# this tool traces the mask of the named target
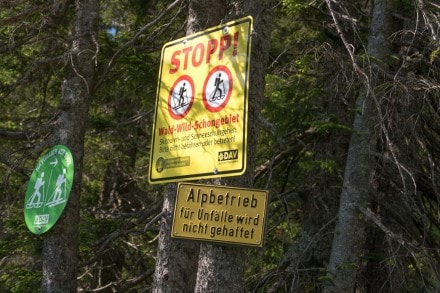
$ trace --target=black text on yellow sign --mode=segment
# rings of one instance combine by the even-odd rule
[[[242,175],[246,171],[248,110],[248,98],[252,21],[250,16],[217,26],[165,44],[162,49],[152,138],[148,179],[151,184],[183,180],[222,177]]]
[[[177,193],[172,231],[172,237],[186,239],[214,242],[222,244],[241,245],[255,247],[262,247],[263,244],[268,200],[268,192],[264,190],[236,188],[225,186],[179,183]]]

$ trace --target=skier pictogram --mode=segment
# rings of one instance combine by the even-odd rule
[[[44,198],[42,200],[42,195],[40,191],[40,188],[44,186],[45,181],[43,180],[44,174],[44,172],[43,171],[36,181],[34,187],[34,191],[32,195],[28,201],[26,207],[27,209],[38,208],[42,206]]]
[[[212,112],[218,112],[222,110],[228,103],[232,93],[233,87],[233,80],[232,75],[230,71],[227,67],[222,65],[218,65],[211,70],[207,76],[204,83],[203,92],[203,101],[205,108]]]
[[[186,116],[190,109],[194,100],[194,83],[190,77],[186,75],[183,75],[176,80],[173,86],[170,91],[168,99],[168,111],[173,119],[181,119]]]
[[[219,73],[214,82],[214,89],[209,96],[209,101],[213,101],[220,100],[224,99],[226,90],[225,89],[225,85],[221,76],[221,73]]]
[[[58,205],[65,202],[67,200],[61,195],[66,194],[66,170],[64,167],[63,172],[63,174],[59,174],[56,183],[56,187],[54,191],[49,199],[51,199],[50,201],[46,203],[46,206],[51,207]],[[61,187],[64,183],[64,193],[62,188]]]
[[[189,104],[188,100],[189,100],[188,98],[186,86],[186,82],[183,82],[183,84],[179,89],[179,91],[177,97],[173,94],[173,97],[174,105],[173,109],[176,110],[183,107],[187,106]]]

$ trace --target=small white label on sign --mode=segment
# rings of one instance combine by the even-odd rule
[[[34,225],[40,225],[47,224],[49,221],[49,216],[51,215],[47,214],[43,214],[45,215],[36,215],[34,221]]]

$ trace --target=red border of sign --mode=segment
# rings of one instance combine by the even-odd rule
[[[168,111],[171,117],[175,119],[175,120],[179,120],[185,117],[189,112],[193,104],[194,100],[195,87],[192,78],[188,75],[182,75],[175,81],[170,91],[170,93],[168,97]],[[190,99],[189,104],[187,108],[183,114],[178,115],[173,112],[171,102],[172,94],[174,91],[176,85],[183,80],[184,80],[188,81],[192,90],[192,96]]]
[[[203,99],[203,102],[206,109],[213,113],[218,112],[224,108],[228,103],[232,93],[233,86],[233,82],[232,75],[228,67],[222,65],[218,65],[211,70],[206,78],[204,83],[202,95]],[[229,82],[229,87],[228,92],[225,98],[225,100],[221,105],[217,107],[213,107],[208,103],[206,95],[206,89],[208,81],[215,72],[220,71],[220,70],[225,72],[227,74]]]

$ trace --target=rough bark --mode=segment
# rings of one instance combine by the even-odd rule
[[[231,4],[234,10],[230,13],[230,17],[236,18],[248,15],[254,16],[254,29],[252,39],[251,59],[249,93],[249,121],[251,121],[248,131],[247,168],[245,174],[239,177],[225,180],[222,180],[224,184],[233,186],[248,187],[252,187],[253,183],[254,166],[259,127],[258,123],[262,104],[264,88],[264,80],[267,64],[270,42],[270,36],[272,25],[272,0],[258,1],[254,1],[233,1]],[[197,280],[195,292],[244,292],[245,288],[244,275],[246,263],[246,252],[244,248],[223,246],[207,244],[201,244],[197,275]]]
[[[187,35],[189,35],[213,26],[219,25],[224,19],[228,8],[227,1],[223,0],[193,0],[189,2],[187,23],[187,27],[186,31]]]
[[[194,288],[197,259],[199,248],[197,244],[189,242],[173,241],[170,236],[171,235],[172,221],[174,210],[176,191],[177,184],[167,184],[164,196],[164,202],[162,210],[162,218],[161,222],[154,280],[153,288],[153,292],[192,292]]]
[[[365,87],[360,93],[356,103],[358,111],[355,116],[353,124],[353,131],[347,156],[342,193],[341,194],[338,215],[338,220],[334,235],[328,269],[330,281],[325,288],[325,292],[354,292],[357,272],[364,243],[364,237],[365,221],[360,210],[368,207],[371,190],[370,186],[374,171],[374,166],[376,159],[374,155],[378,134],[377,128],[379,124],[377,102],[375,94],[375,86],[380,84],[379,64],[375,64],[370,67],[369,76],[361,73],[361,77],[365,83]],[[388,36],[391,26],[388,8],[388,1],[378,0],[373,3],[369,37],[367,51],[373,63],[384,59],[389,55],[390,51]],[[360,72],[359,68],[355,65],[356,69]]]
[[[199,248],[199,244],[195,242],[189,242],[175,241],[171,239],[172,218],[174,213],[175,197],[177,192],[176,188],[176,184],[167,184],[164,196],[164,203],[162,211],[162,216],[154,279],[153,292],[192,292],[195,286]],[[186,31],[187,35],[195,33],[206,28],[220,24],[225,15],[227,6],[226,1],[211,0],[207,1],[190,1],[189,6],[187,27]]]
[[[78,251],[78,231],[82,170],[83,166],[85,125],[95,69],[95,61],[97,50],[98,13],[99,7],[97,0],[77,0],[76,5],[76,12],[72,46],[66,57],[68,64],[68,75],[63,84],[63,90],[57,127],[53,141],[66,146],[71,150],[74,161],[74,179],[69,201],[62,215],[57,223],[44,237],[43,252],[43,274],[41,292],[77,292]]]

